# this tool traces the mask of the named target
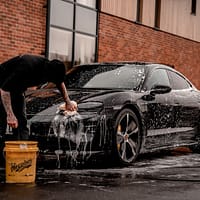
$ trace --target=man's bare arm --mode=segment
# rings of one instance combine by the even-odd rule
[[[11,99],[10,92],[5,91],[1,89],[0,90],[0,91],[2,102],[6,112],[7,116],[7,124],[13,128],[17,128],[18,126],[18,121],[13,112],[11,103]]]
[[[75,104],[71,101],[68,95],[67,89],[66,88],[64,82],[61,82],[63,83],[57,85],[57,87],[61,93],[62,96],[64,100],[66,105],[65,104],[66,110],[74,111],[78,109],[77,108]]]

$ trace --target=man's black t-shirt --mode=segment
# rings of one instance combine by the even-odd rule
[[[5,62],[0,65],[0,88],[1,88],[6,91],[15,92],[23,92],[29,87],[35,86],[46,83],[48,81],[46,75],[46,68],[45,66],[49,63],[48,59],[47,59],[43,57],[32,55],[25,55],[21,56],[18,56],[11,59]]]

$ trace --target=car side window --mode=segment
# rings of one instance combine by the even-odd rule
[[[161,69],[157,69],[152,72],[147,80],[145,89],[147,90],[151,90],[153,88],[157,85],[171,86],[170,85],[170,83],[168,75],[166,71],[167,70]]]
[[[183,77],[176,73],[172,71],[168,71],[170,81],[172,89],[177,90],[187,89],[191,87],[191,86],[188,82],[188,81],[183,78]]]

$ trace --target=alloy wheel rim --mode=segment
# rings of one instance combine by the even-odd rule
[[[124,162],[128,162],[128,163],[132,162],[135,158],[137,154],[138,143],[139,131],[138,125],[134,118],[130,113],[126,113],[121,119],[117,125],[117,149],[120,157]]]

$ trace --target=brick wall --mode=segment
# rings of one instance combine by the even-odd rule
[[[98,61],[142,61],[159,62],[168,64],[172,65],[190,79],[196,87],[200,89],[200,43],[193,41],[164,32],[155,30],[151,28],[141,25],[139,25],[129,21],[103,13],[100,14],[99,35],[99,44]]]
[[[0,63],[6,60],[11,57],[21,54],[27,53],[40,55],[45,53],[45,48],[46,26],[46,8],[44,8],[47,0],[1,0],[0,7]]]

